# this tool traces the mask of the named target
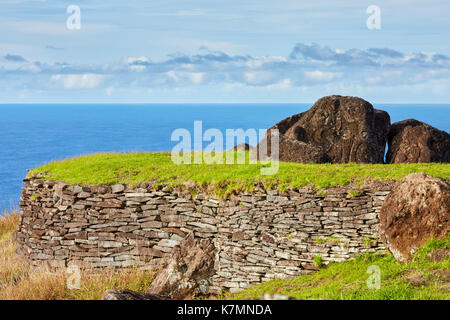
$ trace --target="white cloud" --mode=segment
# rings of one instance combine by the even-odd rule
[[[109,87],[105,89],[105,94],[106,92],[107,96],[111,96],[114,92],[114,87]]]
[[[407,54],[387,48],[372,48],[365,50],[356,49],[341,51],[319,46],[296,45],[294,57],[238,55],[232,55],[219,51],[201,50],[195,54],[187,54],[179,53],[170,55],[165,59],[156,61],[147,56],[129,56],[118,63],[85,65],[63,62],[50,64],[31,60],[28,55],[10,51],[12,55],[22,55],[26,57],[27,62],[0,60],[0,77],[6,84],[20,88],[30,88],[46,90],[53,90],[58,87],[69,89],[84,89],[100,87],[101,94],[111,96],[120,87],[120,93],[151,89],[172,91],[184,88],[188,91],[200,86],[206,92],[208,87],[219,87],[225,90],[232,88],[241,88],[250,89],[254,91],[268,89],[285,93],[310,89],[333,93],[344,84],[349,88],[368,87],[398,87],[402,85],[427,84],[434,80],[450,80],[450,57],[439,53],[417,53]],[[52,82],[44,81],[50,77]]]
[[[179,80],[178,76],[177,76],[175,71],[171,70],[172,71],[169,71],[166,73],[169,78],[175,81],[178,81]]]
[[[145,63],[149,63],[150,61],[150,59],[144,56],[140,56],[142,57],[129,57],[125,59],[125,61],[126,63],[132,65],[130,64]]]
[[[381,83],[382,79],[382,77],[378,76],[374,76],[376,77],[370,77],[366,78],[365,82],[368,84],[373,85]]]
[[[328,72],[317,70],[313,70],[315,71],[305,71],[304,73],[305,77],[309,80],[321,82],[328,82],[338,78],[342,78],[343,74],[339,72]]]
[[[203,82],[205,77],[205,73],[201,72],[191,72],[177,71],[171,70],[166,73],[167,76],[171,79],[176,82],[187,82],[188,85],[191,84],[199,85]]]
[[[59,82],[67,89],[83,89],[87,88],[90,89],[95,88],[101,84],[105,78],[105,75],[95,74],[68,74],[66,75],[59,74],[51,76],[51,80]]]
[[[246,82],[251,85],[261,85],[270,84],[273,75],[271,72],[265,71],[252,71],[248,72],[245,72],[244,75]]]
[[[199,84],[202,83],[203,80],[205,75],[204,73],[196,72],[190,72],[192,73],[187,73],[187,75],[191,81],[195,84]]]
[[[283,79],[282,81],[277,83],[266,86],[266,88],[271,89],[288,89],[292,88],[292,81],[289,79]]]
[[[145,71],[147,67],[143,65],[132,65],[131,64],[130,69],[134,71],[141,72]]]

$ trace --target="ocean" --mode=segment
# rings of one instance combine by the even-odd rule
[[[194,121],[202,120],[203,129],[216,128],[222,131],[225,136],[225,129],[267,129],[282,119],[310,108],[312,104],[122,104],[5,104],[0,106],[0,213],[17,208],[23,180],[27,173],[27,169],[37,167],[51,161],[86,154],[101,152],[168,151],[178,142],[171,142],[171,133],[178,128],[193,130]],[[450,105],[435,105],[375,104],[374,107],[389,112],[392,122],[413,118],[424,122],[450,133]]]

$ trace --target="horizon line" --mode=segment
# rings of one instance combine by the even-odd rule
[[[128,104],[137,105],[155,105],[159,104],[168,105],[207,105],[235,105],[239,104],[256,105],[266,105],[281,104],[286,105],[305,104],[309,104],[313,105],[317,100],[314,102],[0,102],[0,105],[130,105]],[[367,101],[373,105],[385,104],[398,105],[410,104],[415,105],[450,105],[450,102],[431,102],[433,103],[425,102],[373,102]]]

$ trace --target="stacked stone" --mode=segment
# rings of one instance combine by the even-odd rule
[[[352,196],[347,188],[335,188],[327,190],[326,194],[316,193],[310,188],[287,192],[269,191],[259,194],[244,194],[224,203],[219,209],[220,227],[216,242],[219,247],[219,264],[213,281],[218,285],[214,290],[224,287],[233,292],[249,286],[275,278],[284,278],[312,272],[318,268],[314,263],[314,258],[319,254],[325,264],[331,261],[343,261],[362,252],[372,252],[385,249],[377,236],[379,224],[378,214],[385,197],[392,186],[386,186],[380,190],[359,190],[357,195]]]
[[[123,185],[105,186],[85,186],[71,185],[58,181],[43,181],[38,179],[24,180],[25,186],[21,197],[22,217],[16,236],[19,245],[19,252],[35,264],[46,261],[53,267],[61,267],[75,265],[85,268],[110,267],[149,266],[158,265],[162,258],[172,250],[188,232],[193,232],[195,237],[211,238],[217,230],[218,221],[215,217],[218,200],[190,200],[180,197],[167,188],[160,191],[149,188],[127,188]]]
[[[241,193],[226,200],[219,200],[202,193],[192,197],[190,190],[178,191],[168,186],[162,186],[156,189],[151,186],[129,187],[120,184],[112,186],[86,186],[72,185],[59,181],[48,181],[38,178],[25,180],[20,204],[23,210],[19,227],[16,236],[20,253],[34,264],[48,263],[54,267],[77,265],[83,268],[96,268],[109,267],[120,268],[132,266],[157,267],[163,261],[188,233],[193,233],[194,237],[213,241],[216,248],[215,274],[212,279],[212,292],[220,292],[223,288],[235,291],[274,278],[289,277],[312,272],[318,268],[313,261],[319,254],[324,264],[332,261],[342,261],[363,252],[373,252],[384,248],[378,237],[378,214],[385,198],[392,186],[384,184],[353,190],[349,187],[332,188],[319,192],[309,188],[284,192],[258,189],[252,193]]]

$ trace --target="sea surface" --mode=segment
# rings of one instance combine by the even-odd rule
[[[312,104],[138,104],[80,104],[37,104],[33,105],[7,104],[0,106],[0,214],[6,210],[17,208],[23,180],[27,173],[27,169],[40,166],[50,161],[85,154],[101,152],[166,151],[170,150],[178,142],[171,142],[171,135],[174,129],[183,128],[193,131],[194,120],[202,120],[203,130],[216,127],[225,134],[225,129],[267,129],[282,119],[310,108]],[[389,112],[392,122],[413,118],[430,124],[442,130],[450,132],[450,105],[416,105],[380,104],[375,107]]]

